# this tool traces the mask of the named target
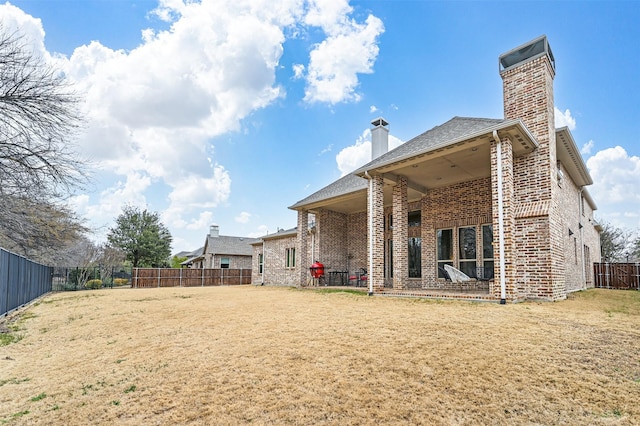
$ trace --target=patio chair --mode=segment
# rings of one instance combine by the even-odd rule
[[[360,284],[367,280],[368,279],[367,275],[367,271],[365,268],[361,268],[358,272],[353,275],[349,275],[349,285],[353,285],[350,283],[355,280],[355,286],[360,288]]]
[[[442,275],[446,281],[451,281],[451,279],[448,273],[442,266],[438,266],[438,269],[440,273],[440,275]]]
[[[452,282],[456,283],[460,283],[473,280],[470,277],[461,271],[449,265],[444,265],[444,269],[448,274],[451,279]]]

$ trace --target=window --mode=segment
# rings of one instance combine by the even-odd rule
[[[220,268],[227,269],[230,267],[230,258],[226,257],[222,257],[220,260]]]
[[[421,212],[422,211],[418,210],[417,211],[413,211],[408,213],[408,226],[411,227],[420,227],[421,223]]]
[[[288,268],[294,268],[295,266],[295,248],[287,248],[286,251],[285,267]]]
[[[393,229],[393,215],[391,214],[389,214],[389,221],[388,219],[389,224],[388,229],[391,230]]]
[[[442,229],[436,231],[437,241],[437,255],[438,277],[441,278],[445,278],[444,271],[444,265],[447,264],[453,266],[453,229]]]
[[[476,277],[477,275],[476,269],[477,265],[476,246],[476,227],[463,227],[458,229],[459,235],[458,243],[459,249],[459,268],[462,272],[471,277]]]
[[[408,240],[408,260],[409,278],[421,278],[421,238],[417,237],[409,237]]]
[[[258,256],[258,270],[259,274],[262,274],[263,272],[264,256],[261,252]]]
[[[392,278],[393,276],[393,240],[389,238],[387,246],[388,252],[388,258],[387,277]]]
[[[493,225],[487,224],[482,226],[482,239],[483,261],[483,279],[490,279],[494,277],[494,260],[493,237]]]

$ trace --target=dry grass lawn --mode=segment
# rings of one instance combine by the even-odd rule
[[[281,288],[237,287],[102,290],[52,294],[13,316],[4,325],[18,341],[0,347],[0,424],[128,424],[132,425],[215,424],[495,424],[640,425],[640,292],[595,290],[575,294],[561,303],[526,303],[506,305],[393,298]]]

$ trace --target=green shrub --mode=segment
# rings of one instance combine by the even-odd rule
[[[86,288],[91,289],[100,289],[102,286],[102,280],[98,279],[94,279],[87,281],[87,283],[85,285]]]
[[[116,278],[113,280],[113,284],[116,286],[120,286],[128,284],[128,279],[124,278]]]

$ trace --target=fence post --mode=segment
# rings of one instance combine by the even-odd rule
[[[179,277],[179,286],[182,287],[182,268],[180,268]]]

